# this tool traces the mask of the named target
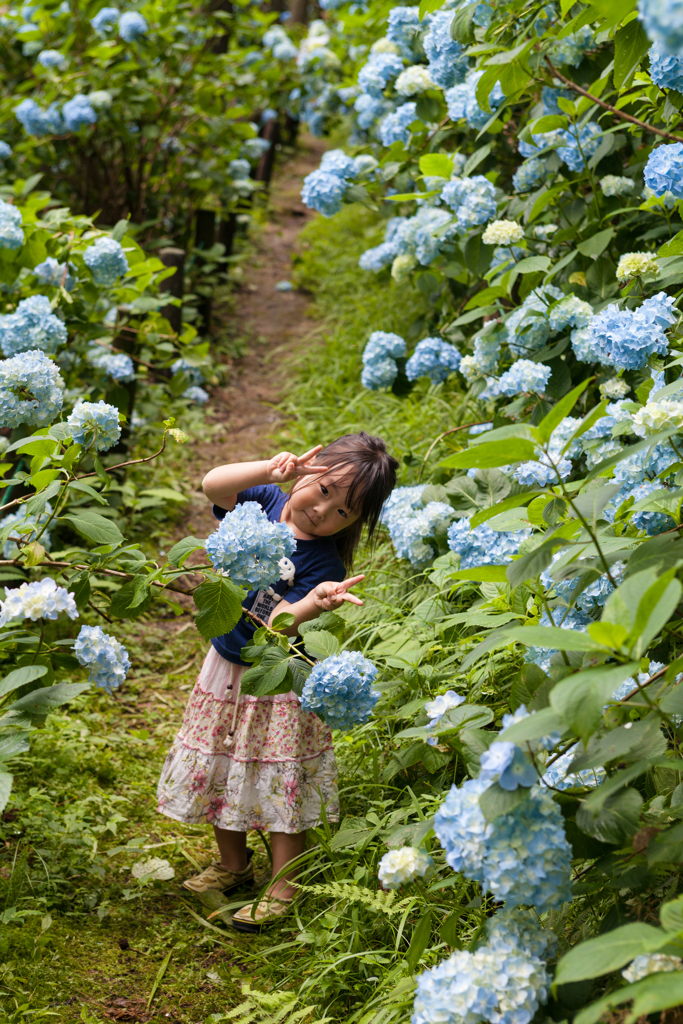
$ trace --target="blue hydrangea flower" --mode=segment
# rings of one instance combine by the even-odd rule
[[[417,7],[398,6],[391,9],[389,13],[386,38],[397,45],[404,56],[410,57],[412,53],[412,48],[420,28],[419,13]]]
[[[33,621],[40,619],[56,620],[61,612],[65,612],[72,620],[79,616],[73,594],[58,585],[51,576],[28,583],[23,583],[18,587],[11,589],[5,588],[6,599],[0,603],[0,628],[9,623],[23,618]]]
[[[661,88],[675,89],[679,92],[683,91],[683,62],[678,55],[670,55],[656,44],[651,47],[649,52],[650,66],[650,76],[653,82]]]
[[[538,625],[544,627],[554,625],[566,630],[575,630],[584,633],[592,619],[579,609],[555,609],[553,613],[553,622],[551,622],[547,612],[543,613]],[[547,672],[550,666],[552,656],[556,653],[555,649],[530,645],[527,652],[526,661],[537,665]]]
[[[128,11],[121,14],[118,23],[119,34],[124,41],[130,43],[135,41],[145,36],[148,31],[148,26],[144,17],[136,11]]]
[[[381,358],[363,367],[361,374],[361,383],[364,388],[371,390],[378,390],[391,387],[398,374],[398,368],[396,363],[392,360],[388,358]]]
[[[495,781],[496,777],[500,786],[507,791],[515,791],[520,785],[524,788],[530,788],[538,779],[538,773],[532,764],[526,759],[522,750],[510,741],[495,741],[479,756],[483,775],[487,778]]]
[[[65,56],[57,50],[51,49],[47,49],[40,52],[37,56],[37,61],[43,68],[62,68],[66,66],[67,60]]]
[[[346,154],[340,149],[334,149],[326,152],[323,156],[320,163],[320,169],[328,173],[334,174],[344,180],[354,179],[357,175],[357,170],[354,160]]]
[[[251,167],[249,161],[245,159],[234,159],[228,163],[228,175],[234,180],[241,180],[249,178]]]
[[[428,727],[433,728],[437,725],[446,712],[459,706],[464,703],[466,698],[452,690],[448,690],[443,694],[438,695],[435,699],[425,702],[424,708],[429,718]]]
[[[398,107],[395,111],[389,114],[380,122],[378,132],[382,146],[389,147],[395,142],[400,141],[405,145],[409,142],[410,136],[409,125],[417,120],[416,102],[407,102]]]
[[[403,486],[394,488],[382,507],[380,522],[388,527],[391,517],[396,515],[403,516],[409,516],[421,506],[421,496],[425,488],[421,485],[414,486]]]
[[[552,373],[551,367],[530,360],[520,359],[497,380],[490,378],[486,390],[479,395],[480,401],[501,396],[512,396],[524,393],[532,393],[540,395],[544,392]]]
[[[586,25],[577,31],[554,43],[550,53],[551,59],[558,64],[564,64],[577,67],[582,63],[584,55],[594,42],[594,34],[591,28]]]
[[[128,260],[120,243],[110,237],[100,237],[86,249],[83,257],[85,263],[91,270],[95,283],[107,287],[111,287],[115,285],[119,277],[126,274],[129,268]]]
[[[83,127],[97,122],[97,115],[86,96],[81,94],[77,94],[63,105],[62,114],[66,130],[72,132],[77,132]]]
[[[3,141],[0,141],[0,161],[4,160],[8,158],[12,155],[12,149],[10,145]]]
[[[590,323],[593,317],[593,310],[591,305],[574,295],[568,295],[551,308],[549,312],[549,324],[552,332],[559,332],[568,327],[577,328],[584,328]]]
[[[288,37],[275,44],[272,50],[272,54],[275,59],[282,61],[289,61],[297,58],[299,54],[298,48]]]
[[[624,459],[614,467],[614,480],[623,484],[633,486],[644,481],[648,477],[658,476],[679,459],[669,444],[658,444],[651,448],[645,448]]]
[[[656,353],[662,355],[668,352],[668,340],[663,330],[675,321],[673,309],[674,299],[661,292],[644,301],[640,307],[634,310],[622,309],[616,304],[611,304],[594,317],[590,326],[590,342],[594,353],[593,360],[620,369],[639,369],[645,366],[650,356]]]
[[[542,748],[547,751],[551,751],[560,743],[561,737],[560,733],[556,730],[536,740],[526,742],[534,752]],[[536,713],[536,711],[528,712],[525,705],[521,704],[513,714],[506,714],[502,716],[501,733],[512,726]],[[557,557],[561,557],[558,552]]]
[[[533,157],[524,161],[517,170],[513,176],[512,181],[514,191],[523,193],[529,191],[545,179],[546,169],[544,161],[537,157]]]
[[[182,393],[182,397],[195,403],[200,405],[208,403],[210,397],[207,391],[203,388],[193,384]]]
[[[472,880],[483,882],[484,860],[489,842],[494,832],[494,825],[486,821],[479,806],[479,796],[492,785],[491,779],[481,777],[466,780],[461,787],[452,786],[445,799],[434,816],[434,831],[446,855],[446,861],[453,870]]]
[[[231,580],[239,586],[269,586],[280,578],[280,561],[290,556],[297,546],[293,532],[287,524],[271,522],[258,503],[249,501],[238,505],[234,510],[227,513],[216,530],[211,534],[206,543],[206,550],[213,566],[216,570],[230,576]]]
[[[550,336],[549,309],[552,301],[564,299],[563,293],[553,285],[537,287],[526,297],[522,304],[506,319],[507,343],[511,353],[518,358],[542,349]]]
[[[0,248],[5,248],[13,250],[22,247],[24,240],[24,233],[22,227],[22,216],[21,211],[14,206],[0,199]]]
[[[494,185],[482,175],[476,175],[472,177],[451,179],[443,188],[441,198],[455,213],[459,229],[463,233],[494,218],[496,213],[496,195]]]
[[[616,513],[622,504],[632,498],[634,505],[648,497],[654,492],[662,489],[662,481],[644,480],[634,486],[633,482],[627,482],[615,496],[603,512],[604,518],[613,523]],[[630,512],[629,518],[632,524],[638,529],[644,530],[649,536],[653,536],[671,528],[675,525],[671,517],[660,511],[643,509]],[[671,454],[667,461],[672,464],[676,459],[672,449]]]
[[[512,557],[517,554],[520,542],[531,535],[531,531],[526,529],[510,533],[493,531],[485,522],[471,529],[469,519],[464,518],[455,521],[448,529],[448,545],[451,551],[460,556],[460,568],[464,569],[487,564],[505,565],[512,561]]]
[[[104,7],[91,19],[90,23],[95,32],[99,35],[105,35],[111,30],[118,20],[120,12],[116,7]]]
[[[242,156],[252,162],[258,162],[264,154],[270,149],[271,143],[269,140],[258,137],[247,139],[243,142],[240,152]]]
[[[74,644],[74,653],[80,664],[89,667],[89,680],[110,693],[121,685],[125,679],[131,664],[127,650],[114,636],[104,633],[101,627],[83,625]]]
[[[357,123],[360,128],[367,130],[379,119],[381,115],[388,112],[386,102],[381,98],[373,96],[368,93],[363,93],[356,98],[354,105],[354,110],[357,114]]]
[[[644,171],[644,177],[645,185],[651,189],[655,196],[660,197],[669,192],[677,199],[683,198],[683,144],[679,143],[659,145],[650,155]]]
[[[561,98],[566,99],[572,99],[572,93],[566,89],[552,88],[547,86],[543,86],[541,93],[544,114],[552,114],[559,115],[564,113],[559,106],[558,100]]]
[[[406,501],[388,509],[385,503],[382,522],[387,526],[397,557],[406,559],[416,568],[423,568],[432,563],[435,556],[433,547],[426,542],[434,536],[436,529],[452,517],[453,511],[451,506],[443,502],[430,502],[422,508],[421,502],[413,503]]]
[[[406,364],[406,374],[409,380],[415,380],[426,375],[434,385],[446,380],[450,374],[458,369],[462,358],[460,352],[453,346],[436,337],[428,337],[419,342],[413,354]]]
[[[488,95],[488,101],[491,111],[487,112],[480,107],[476,97],[476,87],[483,74],[483,70],[473,71],[467,74],[465,82],[456,85],[446,91],[444,95],[451,120],[456,121],[464,119],[469,127],[478,130],[484,127],[493,116],[495,111],[505,98],[498,81]]]
[[[587,787],[594,788],[605,780],[606,776],[604,768],[599,767],[595,769],[585,769],[577,773],[570,773],[569,768],[577,751],[575,747],[572,747],[553,762],[545,771],[540,780],[540,785],[556,790],[564,790],[576,787]],[[627,680],[628,692],[633,688],[633,680]]]
[[[404,67],[403,60],[397,55],[388,53],[372,54],[370,59],[359,71],[357,81],[359,87],[363,92],[377,98],[381,97],[386,86],[401,73]]]
[[[11,356],[34,349],[39,349],[48,353],[54,353],[59,347],[67,342],[67,330],[65,325],[52,311],[50,301],[46,296],[34,295],[20,301],[15,312],[11,314],[0,315],[0,347],[5,356]]]
[[[76,283],[70,272],[71,266],[67,269],[66,264],[59,263],[54,257],[49,257],[33,268],[33,273],[39,280],[44,285],[55,287],[60,287],[64,280],[64,286],[67,291],[72,291]],[[66,277],[64,273],[66,269]]]
[[[65,131],[61,114],[55,102],[46,110],[41,109],[34,100],[26,98],[16,107],[14,112],[16,117],[29,135],[38,137],[49,134],[61,134]]]
[[[364,365],[368,365],[380,359],[388,357],[394,359],[406,356],[406,344],[404,339],[395,333],[382,331],[373,331],[370,335],[364,350],[362,358]]]
[[[448,89],[464,81],[468,68],[468,59],[464,54],[463,46],[451,37],[451,25],[454,15],[453,10],[440,10],[433,14],[428,30],[423,39],[423,45],[428,61],[428,70],[433,82],[442,89]]]
[[[17,542],[21,541],[22,546],[34,542],[40,532],[40,543],[47,551],[51,551],[51,538],[48,529],[42,530],[43,526],[48,522],[53,511],[51,505],[47,501],[45,511],[39,515],[29,515],[24,508],[3,517],[1,525],[3,530],[11,526],[17,527],[11,531],[2,548],[4,559],[11,559],[16,558],[20,550]]]
[[[74,442],[87,447],[93,447],[95,451],[106,451],[118,442],[121,434],[121,429],[119,423],[119,413],[117,408],[102,401],[95,403],[84,401],[79,401],[66,421]]]
[[[348,730],[368,721],[380,696],[378,692],[372,690],[372,685],[377,673],[375,665],[356,651],[344,651],[317,663],[311,672],[302,691],[301,704],[303,709],[314,713],[334,729]]]
[[[385,241],[378,246],[371,248],[362,253],[359,259],[359,267],[364,270],[378,272],[391,263],[392,263],[397,254],[396,247],[394,243],[390,241]]]
[[[532,142],[527,142],[522,139],[518,140],[518,148],[519,152],[523,157],[528,158],[538,157],[542,150],[551,149],[555,149],[567,142],[567,135],[562,131],[557,129],[548,132],[532,134],[531,136]]]
[[[176,376],[182,373],[191,384],[201,384],[205,379],[203,374],[199,367],[192,364],[182,357],[180,357],[171,364],[172,375]]]
[[[558,458],[541,453],[537,459],[521,463],[515,471],[514,476],[517,481],[525,487],[554,485],[559,482],[558,478],[565,479],[569,476],[572,470],[572,463],[564,457]]]
[[[117,382],[129,382],[135,379],[135,370],[133,362],[129,355],[122,353],[114,353],[98,345],[88,350],[86,357],[89,364],[95,368],[100,370]]]
[[[64,384],[57,365],[38,349],[29,351],[23,351],[20,355],[0,361],[0,427],[13,428],[23,425],[36,426],[51,422],[62,409]]]
[[[347,182],[336,174],[319,169],[308,174],[304,179],[301,195],[304,204],[327,217],[334,216],[341,208],[341,203],[347,187]]]
[[[542,926],[537,916],[531,910],[511,909],[500,910],[486,922],[485,930],[488,947],[495,952],[510,953],[516,950],[540,959],[548,958],[554,954],[557,946],[557,937],[550,928]]]
[[[535,18],[533,25],[534,32],[539,36],[543,35],[551,24],[557,17],[557,11],[553,3],[544,6]]]
[[[582,171],[591,157],[596,152],[603,134],[598,125],[593,122],[588,122],[579,130],[571,127],[562,132],[565,141],[565,145],[558,147],[556,151],[561,160],[573,171]]]
[[[683,51],[683,7],[680,0],[638,0],[639,19],[642,23],[649,38],[659,46],[662,51],[676,56]]]

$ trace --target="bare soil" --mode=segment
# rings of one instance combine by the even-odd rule
[[[301,291],[280,292],[275,289],[276,282],[291,279],[292,261],[298,235],[313,213],[302,204],[300,196],[302,178],[317,167],[325,147],[324,142],[305,135],[294,155],[279,157],[271,186],[269,218],[259,233],[256,256],[245,268],[244,282],[237,291],[235,317],[241,328],[253,340],[245,357],[232,363],[227,384],[211,390],[212,420],[225,425],[226,433],[219,442],[195,442],[196,459],[192,470],[194,486],[188,513],[179,535],[207,536],[216,527],[210,508],[201,491],[201,480],[208,470],[223,463],[256,460],[272,454],[267,440],[283,417],[278,408],[288,377],[288,367],[317,325],[307,314],[310,298]]]

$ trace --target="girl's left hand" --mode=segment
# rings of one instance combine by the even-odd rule
[[[345,600],[362,607],[363,601],[354,595],[347,592],[349,588],[362,581],[366,576],[358,575],[340,583],[332,582],[323,582],[316,587],[313,592],[313,599],[316,606],[325,611],[338,609]]]

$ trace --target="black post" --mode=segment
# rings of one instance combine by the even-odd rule
[[[167,247],[159,250],[158,254],[160,259],[165,266],[174,268],[175,272],[161,283],[160,289],[168,293],[174,298],[178,298],[182,301],[184,290],[184,269],[186,254],[185,250],[172,247]],[[172,329],[176,334],[180,334],[182,330],[182,306],[169,305],[161,308],[160,312],[168,321]]]
[[[261,137],[265,139],[271,143],[270,147],[261,157],[254,176],[255,180],[264,182],[268,188],[272,175],[275,158],[275,149],[279,139],[279,124],[276,118],[267,121],[261,132]]]
[[[201,250],[205,251],[211,249],[215,242],[216,230],[216,215],[213,210],[199,209],[196,214],[195,239],[195,249],[199,251],[197,255],[197,271],[201,270],[202,263]],[[202,333],[209,334],[211,323],[212,306],[211,287],[200,282],[196,288],[197,293],[200,297],[198,308],[199,327]]]
[[[221,218],[218,228],[218,242],[225,247],[224,256],[231,256],[232,250],[237,228],[237,213],[233,211],[228,214],[226,218]]]
[[[230,29],[228,26],[227,29],[222,35],[215,37],[208,42],[208,46],[211,51],[216,54],[227,54],[230,40]],[[232,15],[234,10],[231,0],[218,0],[218,2],[211,5],[210,11],[220,11],[228,13]],[[221,21],[224,26],[225,22]]]

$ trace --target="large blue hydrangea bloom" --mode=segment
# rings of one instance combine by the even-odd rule
[[[596,152],[603,134],[599,126],[593,122],[589,122],[578,130],[570,128],[561,133],[565,144],[557,148],[557,153],[561,160],[573,171],[583,171],[588,161]]]
[[[620,369],[632,370],[644,367],[652,354],[664,355],[668,350],[668,340],[664,331],[676,320],[673,309],[674,299],[661,292],[644,301],[636,310],[620,309],[617,304],[611,304],[594,317],[589,327],[593,360]]]
[[[121,429],[119,423],[119,413],[117,408],[102,401],[95,403],[84,401],[79,401],[67,419],[67,424],[74,442],[87,447],[92,446],[95,451],[106,451],[118,442],[121,434]]]
[[[51,49],[46,49],[38,53],[37,57],[37,61],[43,68],[62,68],[66,65],[67,61],[64,55],[57,50]]]
[[[343,651],[339,654],[329,657],[315,665],[304,686],[301,698],[301,705],[304,710],[313,712],[324,720],[331,728],[347,730],[368,721],[380,696],[371,686],[378,671],[373,663],[355,651]]]
[[[119,277],[126,274],[129,268],[128,260],[120,243],[111,237],[100,237],[86,249],[83,257],[86,264],[92,272],[95,283],[107,287],[111,287],[115,285]]]
[[[129,43],[133,42],[145,36],[148,31],[148,26],[145,18],[139,12],[133,11],[128,11],[121,14],[118,23],[119,34],[123,40]]]
[[[496,213],[496,194],[494,185],[483,175],[477,175],[470,177],[453,179],[444,186],[441,198],[454,211],[460,232],[463,233],[494,218]]]
[[[450,374],[458,369],[462,358],[461,353],[452,345],[445,342],[440,337],[428,337],[419,342],[413,354],[407,362],[406,367],[406,374],[409,380],[414,380],[427,375],[433,384],[437,384],[446,380]]]
[[[87,360],[91,366],[102,371],[114,380],[120,382],[129,382],[135,380],[135,370],[133,362],[130,356],[124,353],[115,353],[97,345],[86,352]]]
[[[124,681],[131,664],[126,648],[112,635],[104,633],[101,627],[83,625],[74,644],[74,653],[80,664],[89,667],[89,680],[110,693]]]
[[[38,137],[49,134],[62,134],[64,130],[64,125],[61,114],[56,103],[52,103],[48,109],[43,111],[33,99],[26,98],[15,109],[14,114],[29,135]]]
[[[24,240],[24,233],[22,227],[22,216],[21,211],[14,206],[0,199],[0,248],[5,248],[13,250],[22,247]]]
[[[427,542],[441,524],[448,521],[453,515],[453,507],[443,502],[429,502],[426,506],[422,505],[421,496],[425,487],[419,486],[395,488],[383,506],[380,522],[387,528],[398,557],[407,559],[415,568],[424,568],[434,560],[434,549]]]
[[[380,123],[378,129],[380,140],[383,146],[389,147],[395,142],[400,141],[406,146],[410,137],[409,125],[417,119],[416,102],[407,102],[398,107],[395,111],[387,115]]]
[[[75,281],[70,272],[72,266],[67,269],[66,264],[59,263],[54,257],[47,257],[44,261],[39,264],[33,269],[33,273],[43,285],[55,287],[60,287],[64,280],[64,286],[67,291],[72,291],[75,286]]]
[[[584,26],[576,32],[569,35],[562,39],[555,42],[550,52],[551,59],[558,64],[565,64],[577,67],[582,63],[584,55],[594,42],[594,34],[590,26]]]
[[[683,60],[677,55],[670,55],[656,44],[651,47],[649,52],[650,66],[650,76],[653,82],[661,88],[674,89],[683,93]]]
[[[59,347],[67,342],[67,330],[65,325],[52,311],[50,301],[46,296],[34,295],[20,301],[15,312],[11,314],[0,315],[0,347],[4,355],[8,357],[34,349],[39,349],[48,353],[55,353]]]
[[[545,162],[537,157],[533,157],[524,161],[517,170],[513,176],[512,181],[514,191],[519,192],[525,192],[529,191],[538,184],[543,181],[546,173]]]
[[[463,518],[452,523],[448,531],[448,543],[450,550],[460,556],[460,565],[462,569],[488,564],[504,565],[512,561],[513,556],[517,554],[521,541],[531,535],[531,531],[527,529],[511,533],[493,531],[485,522],[471,529],[469,519]]]
[[[325,216],[330,217],[339,212],[347,186],[347,182],[336,174],[318,169],[308,174],[304,179],[301,195],[304,204]]]
[[[651,153],[644,171],[644,177],[645,185],[650,188],[657,197],[661,197],[669,191],[676,199],[683,199],[683,143],[678,143],[660,145]]]
[[[456,85],[446,91],[445,98],[450,118],[454,121],[464,119],[469,127],[478,130],[484,127],[493,116],[494,112],[504,99],[504,95],[498,81],[489,94],[488,99],[491,112],[484,111],[479,105],[476,95],[476,87],[484,72],[480,70],[468,72],[464,83]]]
[[[341,149],[334,149],[326,152],[323,156],[320,163],[320,169],[328,173],[334,174],[343,179],[348,180],[357,177],[358,171],[354,159],[350,157]]]
[[[423,44],[428,61],[428,68],[432,81],[443,89],[448,89],[464,81],[468,68],[468,59],[464,54],[463,46],[451,37],[451,26],[454,15],[453,10],[441,10],[433,14],[428,30],[424,37]]]
[[[512,396],[524,393],[542,394],[545,390],[552,372],[551,367],[525,359],[520,359],[497,380],[493,379],[489,381],[486,390],[479,395],[480,401],[501,396]]]
[[[365,93],[361,93],[355,100],[354,105],[354,109],[357,114],[357,123],[360,129],[368,130],[383,114],[391,112],[391,105],[381,98]]]
[[[649,38],[659,46],[662,51],[676,56],[683,52],[683,0],[638,0],[639,19],[642,23]]]
[[[376,98],[380,98],[388,84],[402,72],[404,67],[402,59],[398,55],[387,53],[373,54],[368,62],[360,69],[357,80],[359,86],[362,91]]]
[[[35,426],[50,422],[56,417],[62,408],[64,384],[57,365],[39,349],[23,352],[0,362],[0,428],[15,428],[22,425]]]
[[[227,513],[218,527],[206,541],[206,549],[214,569],[229,575],[234,584],[247,587],[266,587],[280,579],[280,561],[290,556],[297,546],[291,527],[284,523],[275,523],[270,521],[257,502],[248,501],[238,505],[234,510]]]
[[[82,94],[77,94],[63,105],[62,114],[66,130],[72,132],[77,132],[83,127],[97,122],[97,115],[86,96]]]
[[[398,6],[391,9],[389,13],[386,37],[397,45],[404,56],[411,57],[413,45],[420,27],[419,11],[417,7]]]
[[[91,19],[90,23],[95,32],[99,35],[104,35],[111,30],[118,20],[120,13],[118,8],[114,7],[104,7]]]
[[[554,301],[563,299],[564,295],[559,289],[552,285],[536,287],[507,319],[506,323],[508,348],[513,355],[517,357],[528,355],[543,348],[550,336],[551,330],[549,319],[550,306]]]

